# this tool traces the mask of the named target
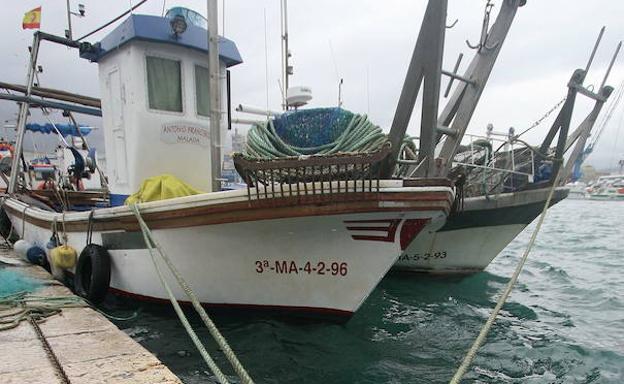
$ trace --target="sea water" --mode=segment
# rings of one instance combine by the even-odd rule
[[[503,251],[484,272],[464,277],[439,277],[423,275],[392,275],[385,278],[353,318],[345,324],[314,321],[299,321],[266,315],[236,316],[215,315],[215,321],[256,383],[448,383],[493,307],[527,245],[534,223]],[[488,336],[463,383],[624,383],[624,202],[565,200],[550,209],[535,246],[512,294]],[[142,311],[136,320],[117,322],[119,326],[157,356],[186,383],[216,382],[171,310],[166,307],[127,302],[116,306],[116,313],[140,307]],[[226,361],[196,316],[192,322],[219,365],[231,373]]]

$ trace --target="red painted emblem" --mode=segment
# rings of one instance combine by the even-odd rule
[[[388,242],[394,242],[397,229],[400,223],[401,219],[389,219],[385,220],[366,220],[344,221],[349,231],[357,234],[352,234],[352,238],[355,240],[364,240]]]
[[[377,241],[394,243],[396,240],[396,233],[401,223],[402,219],[386,219],[384,220],[364,220],[344,221],[348,229],[352,234],[352,239],[356,240]],[[403,221],[401,228],[399,237],[402,250],[406,249],[411,242],[422,230],[431,219],[409,219]]]

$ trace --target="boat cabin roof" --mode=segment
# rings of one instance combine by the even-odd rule
[[[163,43],[185,47],[208,53],[208,41],[207,30],[187,22],[187,27],[184,32],[176,36],[171,30],[170,19],[158,16],[133,14],[111,32],[100,42],[94,45],[89,49],[81,49],[80,57],[96,63],[108,54],[120,47],[134,40]],[[219,56],[227,67],[242,63],[242,59],[235,42],[220,36],[219,41]]]

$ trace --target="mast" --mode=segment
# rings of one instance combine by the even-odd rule
[[[73,39],[72,34],[71,15],[70,4],[70,0],[67,0],[66,2],[68,26],[68,30],[66,32],[66,37],[70,40],[72,40]]]
[[[292,68],[289,64],[290,53],[288,46],[288,41],[287,0],[280,0],[281,26],[281,45],[282,67],[282,84],[283,88],[282,93],[283,100],[282,104],[283,110],[288,110],[287,93],[289,86],[289,76],[292,75]]]
[[[492,27],[487,31],[490,8],[486,8],[480,44],[473,46],[467,42],[468,46],[478,50],[464,75],[459,78],[460,82],[438,119],[439,128],[436,142],[441,142],[440,152],[436,157],[441,160],[440,176],[446,175],[452,166],[453,159],[457,151],[481,96],[516,14],[518,7],[525,5],[526,0],[511,0],[502,2],[500,11]]]
[[[219,50],[218,21],[218,5],[217,0],[207,0],[208,40],[208,52],[209,58],[208,62],[209,74],[210,116],[211,167],[212,185],[212,192],[221,190],[221,103],[220,80]]]
[[[592,129],[600,113],[603,106],[613,91],[613,88],[605,85],[611,70],[622,46],[622,41],[617,46],[603,79],[599,90],[597,94],[584,94],[596,101],[594,107],[581,124],[567,139],[563,148],[564,154],[576,141],[576,144],[563,168],[562,173],[561,183],[564,184],[572,173],[573,168],[575,164],[583,155],[586,150],[586,143],[589,138]],[[589,68],[605,29],[603,26],[596,42],[585,70],[586,72]],[[621,92],[615,102],[617,104],[621,96]],[[607,118],[609,118],[612,112],[610,111]]]
[[[418,158],[418,168],[419,176],[433,176],[434,161],[435,137],[437,122],[442,58],[444,45],[445,27],[447,8],[447,0],[429,0],[419,34],[408,69],[388,137],[392,145],[392,151],[385,162],[382,172],[382,177],[387,178],[392,177],[401,147],[421,86],[423,86],[422,109]]]
[[[15,149],[12,164],[9,183],[7,192],[12,195],[15,191],[20,167],[20,161],[22,153],[24,135],[29,106],[28,100],[21,103],[18,119]],[[32,93],[33,81],[35,74],[40,42],[40,33],[36,32],[34,35],[31,50],[30,60],[27,77],[27,83],[25,97],[29,99]]]

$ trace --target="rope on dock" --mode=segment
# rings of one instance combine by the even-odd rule
[[[132,204],[130,207],[138,221],[151,257],[153,263],[160,280],[167,293],[176,313],[196,347],[211,370],[222,384],[227,384],[228,380],[218,367],[205,348],[189,323],[171,289],[165,279],[157,263],[154,250],[158,250],[158,253],[165,262],[179,285],[185,292],[215,341],[221,349],[243,384],[253,384],[253,381],[236,356],[234,352],[201,305],[200,302],[167,255],[164,250],[155,240],[149,228],[143,219],[136,204]]]
[[[11,329],[17,327],[22,321],[26,320],[30,317],[38,321],[42,321],[51,316],[60,313],[63,308],[76,307],[84,307],[88,305],[81,298],[74,296],[37,296],[29,294],[26,292],[19,292],[17,293],[0,297],[0,331]]]
[[[80,298],[75,296],[39,296],[31,295],[26,292],[20,292],[13,294],[0,297],[0,331],[11,329],[17,327],[23,321],[28,321],[33,328],[37,337],[40,341],[46,354],[54,369],[55,373],[62,384],[71,384],[67,375],[38,324],[44,321],[49,317],[60,313],[63,308],[74,307],[84,307],[88,305]]]
[[[449,384],[459,384],[461,379],[466,373],[473,361],[479,349],[485,340],[502,307],[508,298],[523,268],[528,256],[531,251],[543,223],[553,195],[559,181],[560,171],[558,171],[553,183],[542,211],[540,215],[539,220],[532,234],[526,249],[506,287],[504,291],[486,322],[482,328],[477,338],[464,358],[464,360],[451,380]]]

